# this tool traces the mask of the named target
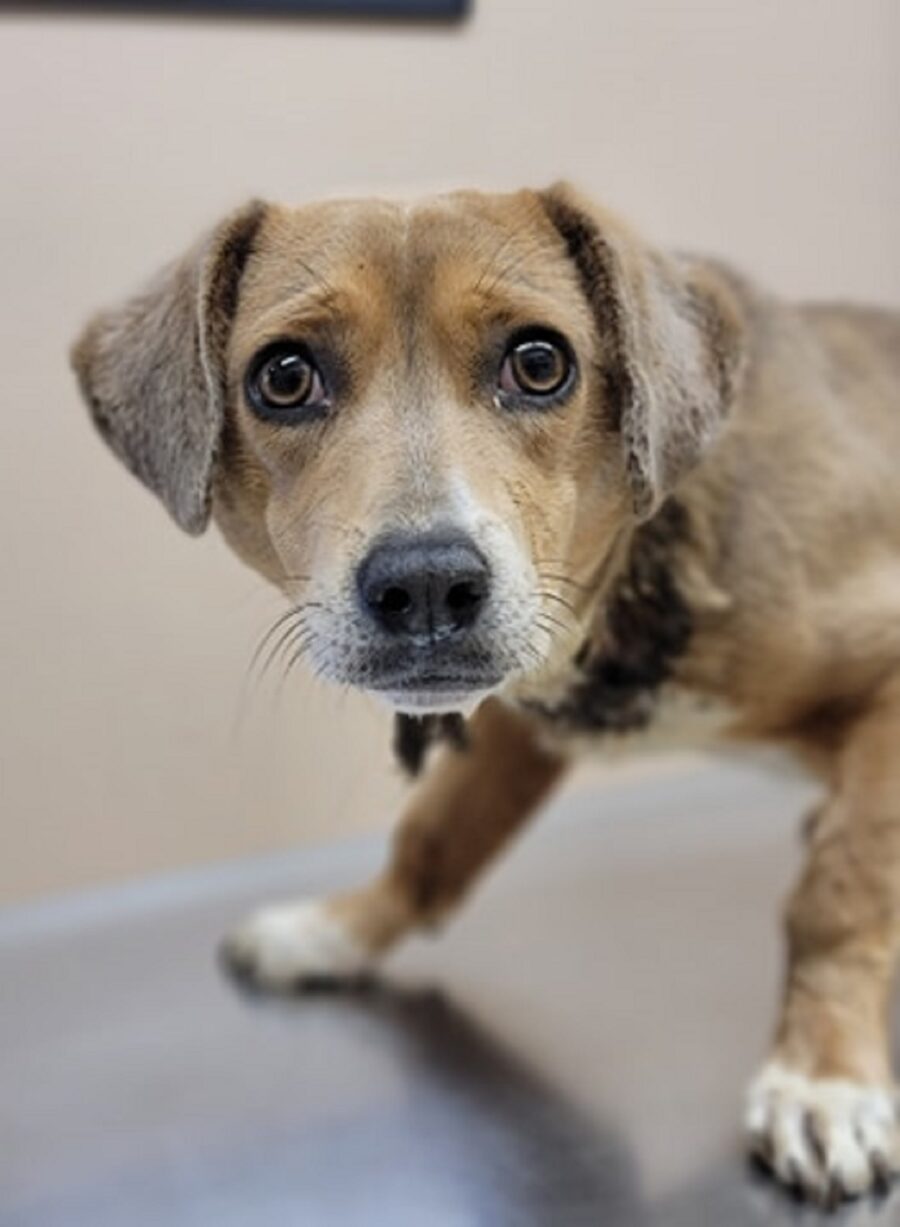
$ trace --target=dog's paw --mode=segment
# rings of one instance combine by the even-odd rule
[[[900,1130],[896,1100],[892,1089],[839,1079],[813,1079],[773,1061],[765,1066],[749,1088],[744,1125],[751,1152],[770,1169],[783,1184],[820,1203],[832,1205],[845,1198],[858,1196],[874,1188],[884,1188],[900,1170]]]
[[[350,933],[326,902],[306,901],[298,903],[269,906],[260,909],[224,940],[221,953],[229,969],[241,979],[266,989],[285,990],[312,984],[351,982],[361,979],[372,967],[373,957]]]

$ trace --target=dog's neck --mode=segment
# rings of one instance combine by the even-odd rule
[[[679,556],[690,539],[689,517],[683,505],[670,499],[651,520],[640,526],[630,538],[621,567],[616,568],[598,602],[597,616],[591,631],[573,659],[561,686],[551,695],[526,698],[524,705],[544,719],[571,731],[622,733],[639,731],[652,720],[660,687],[673,676],[678,660],[686,653],[694,628],[692,610],[679,579]]]

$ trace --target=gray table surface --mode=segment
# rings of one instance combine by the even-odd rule
[[[561,798],[484,883],[479,893],[440,937],[410,942],[369,992],[266,999],[240,992],[219,972],[212,954],[220,934],[256,902],[333,889],[373,870],[384,842],[376,839],[163,878],[0,913],[0,1227],[329,1227],[441,1227],[602,1224],[612,1227],[735,1227],[824,1222],[818,1211],[797,1205],[744,1165],[737,1126],[744,1083],[761,1057],[771,1027],[780,971],[777,906],[799,862],[798,819],[811,794],[808,785],[744,766],[669,764],[644,777],[621,772],[599,789],[574,790]],[[859,1203],[831,1218],[836,1224],[900,1224],[900,1193]]]

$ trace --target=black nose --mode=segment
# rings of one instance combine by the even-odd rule
[[[390,537],[375,546],[361,564],[358,573],[358,588],[363,607],[380,628],[392,634],[420,639],[441,639],[469,628],[475,623],[487,599],[490,579],[488,564],[473,543],[464,537]]]

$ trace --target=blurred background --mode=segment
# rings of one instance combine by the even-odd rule
[[[68,370],[65,351],[87,313],[126,292],[228,209],[252,194],[290,202],[347,193],[410,194],[463,185],[509,188],[567,177],[602,197],[659,242],[718,251],[785,294],[900,302],[899,6],[895,0],[693,0],[476,0],[470,18],[457,25],[0,13],[0,127],[2,282],[0,458],[0,666],[0,902],[21,899],[163,869],[271,851],[390,823],[403,791],[389,754],[390,721],[366,700],[329,691],[295,672],[283,687],[275,676],[247,685],[253,647],[283,606],[212,533],[197,542],[179,534],[159,505],[115,462],[93,434]]]

